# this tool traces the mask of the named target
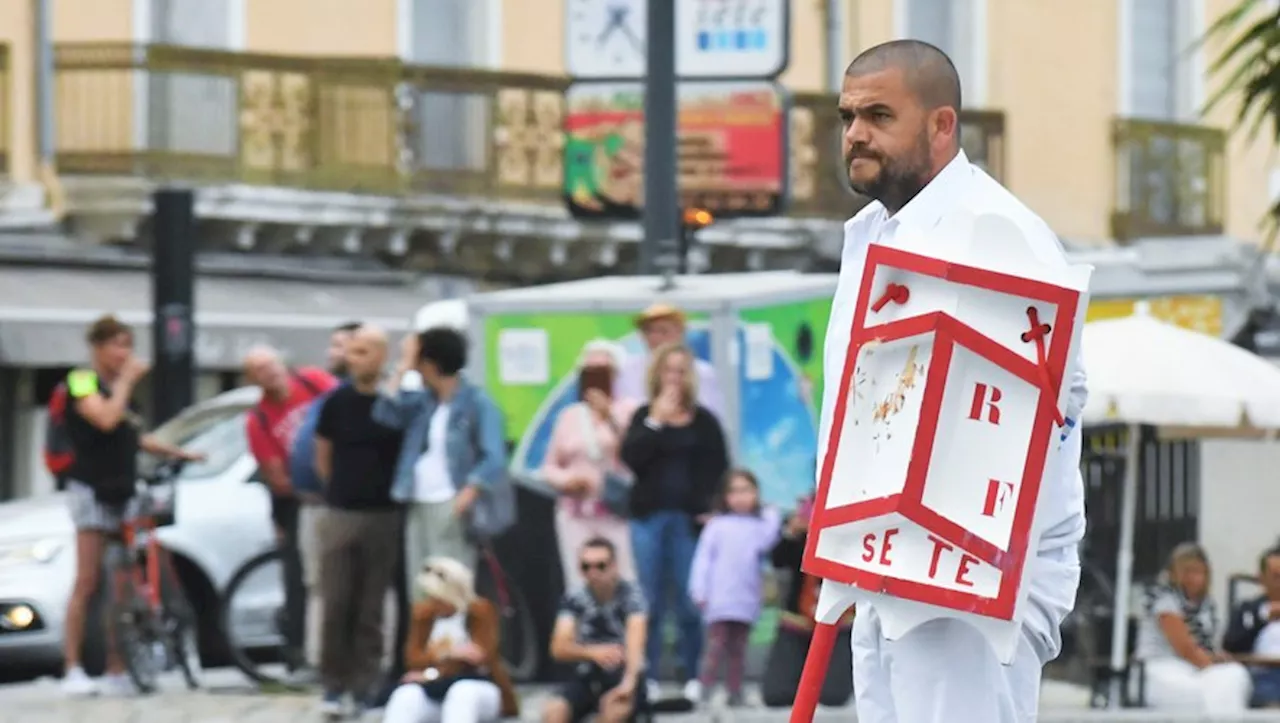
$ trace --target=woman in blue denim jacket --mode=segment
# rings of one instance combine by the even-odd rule
[[[477,550],[468,536],[465,519],[481,488],[494,484],[504,476],[507,464],[501,412],[482,389],[469,383],[461,372],[466,363],[466,339],[454,329],[438,327],[405,338],[398,368],[372,410],[375,421],[405,432],[392,490],[394,500],[406,505],[405,560],[406,579],[412,580],[428,556],[451,557],[474,569]],[[402,377],[413,368],[423,377],[424,390],[401,390]]]

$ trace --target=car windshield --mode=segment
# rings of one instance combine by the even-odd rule
[[[186,450],[206,454],[206,459],[202,462],[188,463],[178,477],[179,480],[196,479],[219,475],[229,468],[247,451],[244,414],[242,412],[230,417],[221,418],[211,425],[198,429],[193,429],[190,435],[180,441],[180,445]]]
[[[182,480],[200,479],[218,475],[226,470],[247,451],[247,440],[245,436],[245,407],[237,405],[227,405],[206,410],[194,416],[180,417],[162,426],[154,432],[157,437],[190,451],[204,453],[207,458],[204,462],[186,464],[177,479]],[[148,459],[148,468],[155,461]]]

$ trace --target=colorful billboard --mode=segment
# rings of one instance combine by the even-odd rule
[[[678,141],[678,182],[682,206],[706,208],[721,217],[777,215],[785,206],[788,174],[785,94],[771,82],[688,82],[679,86]],[[568,210],[578,218],[638,219],[644,203],[644,86],[637,83],[578,83],[568,89],[564,157],[564,196]]]

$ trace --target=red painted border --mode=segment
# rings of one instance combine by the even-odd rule
[[[1027,556],[1030,532],[1054,426],[1054,411],[1065,371],[1079,300],[1078,293],[1050,284],[871,244],[868,251],[856,303],[851,332],[825,456],[819,476],[814,515],[803,559],[803,571],[867,590],[1000,619],[1011,619]],[[1056,305],[1054,329],[1046,360],[1053,376],[1052,394],[1040,394],[1011,534],[1010,549],[1004,552],[991,543],[972,536],[960,526],[922,505],[923,487],[937,431],[937,415],[942,403],[943,383],[958,343],[1038,388],[1040,384],[1036,365],[958,320],[938,312],[867,327],[866,322],[872,284],[881,266]],[[925,334],[935,332],[934,351],[926,377],[921,419],[926,421],[919,426],[902,493],[828,509],[828,494],[854,370],[861,347],[872,340],[883,342]],[[1003,572],[999,593],[993,599],[872,573],[816,556],[818,538],[825,528],[886,515],[896,511]]]

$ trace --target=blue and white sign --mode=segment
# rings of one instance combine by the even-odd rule
[[[789,0],[665,0],[675,3],[675,34],[676,70],[678,77],[686,79],[772,79],[786,69],[789,58]],[[645,74],[648,0],[566,0],[566,64],[569,75],[579,79],[613,80],[642,78]]]

